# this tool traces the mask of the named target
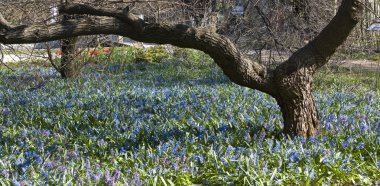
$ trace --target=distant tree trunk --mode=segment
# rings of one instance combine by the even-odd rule
[[[76,37],[71,37],[73,38],[62,39],[61,42],[61,49],[62,53],[61,58],[61,62],[59,68],[59,74],[60,72],[62,78],[74,78],[78,76],[80,72],[80,67],[77,63],[76,58],[77,42],[78,38]],[[64,14],[61,22],[65,22],[71,19],[73,19],[73,15],[70,15]],[[61,5],[63,4],[67,5],[68,4],[67,0],[65,2],[61,1]]]
[[[77,48],[76,45],[77,41],[77,37],[73,37],[73,38],[66,39],[62,39],[61,42],[61,48],[62,54],[61,59],[61,63],[59,67],[59,72],[63,78],[74,78],[78,76],[80,72],[80,68],[79,64],[76,63],[76,52]]]

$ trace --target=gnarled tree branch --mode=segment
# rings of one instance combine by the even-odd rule
[[[84,35],[103,34],[114,34],[129,37],[137,41],[164,44],[170,44],[181,47],[192,48],[200,50],[210,55],[232,81],[238,84],[263,91],[272,95],[274,91],[272,86],[273,80],[271,77],[275,77],[276,81],[293,74],[300,73],[302,68],[302,74],[314,74],[315,71],[326,63],[328,58],[333,54],[338,46],[345,40],[360,18],[362,8],[360,0],[343,0],[342,4],[337,14],[322,32],[312,41],[304,47],[293,54],[287,61],[280,65],[274,71],[268,72],[264,66],[244,58],[234,44],[226,37],[208,31],[204,29],[198,29],[179,24],[175,25],[146,23],[131,13],[127,10],[115,10],[96,8],[82,4],[76,4],[60,7],[60,12],[67,14],[85,14],[97,16],[107,16],[95,19],[84,18],[66,21],[47,26],[43,25],[36,25],[12,27],[2,18],[0,23],[1,27],[6,28],[6,33],[0,34],[0,43],[33,43]]]
[[[129,13],[129,7],[124,8],[126,9],[120,10],[115,9],[99,8],[93,7],[89,5],[83,4],[71,4],[69,5],[64,5],[59,8],[59,11],[62,15],[62,13],[69,14],[74,15],[72,14],[78,15],[82,14],[100,16],[104,16],[117,18],[129,24],[135,24],[137,23],[142,24],[145,22],[132,14]]]
[[[327,63],[330,56],[333,55],[336,50],[347,38],[353,29],[357,24],[361,18],[363,9],[362,1],[358,0],[343,0],[341,5],[337,13],[327,26],[323,29],[319,35],[307,45],[296,52],[285,62],[278,67],[275,71],[278,78],[290,75],[295,73],[301,69],[306,70],[311,74],[315,73],[317,69],[321,67]]]
[[[272,89],[264,66],[245,58],[231,41],[225,37],[205,29],[198,29],[180,24],[175,25],[151,23],[146,23],[136,16],[125,11],[111,11],[106,9],[92,8],[87,5],[76,4],[60,8],[61,13],[70,14],[86,14],[98,16],[108,16],[106,17],[97,17],[96,19],[86,18],[65,21],[50,25],[39,25],[21,26],[9,29],[2,37],[0,34],[0,43],[31,43],[42,42],[84,35],[107,34],[112,34],[124,36],[131,38],[137,41],[161,44],[171,44],[180,47],[198,49],[210,55],[232,81],[240,85],[260,90],[270,94]]]

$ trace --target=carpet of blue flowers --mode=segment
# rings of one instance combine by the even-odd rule
[[[380,185],[380,93],[359,84],[355,85],[338,78],[317,80],[315,93],[322,125],[322,132],[320,136],[309,139],[299,138],[289,139],[281,134],[282,120],[280,111],[274,100],[268,95],[232,84],[212,62],[191,66],[173,62],[158,64],[130,64],[126,66],[114,65],[93,68],[84,72],[81,78],[74,80],[62,80],[53,69],[33,68],[19,68],[15,71],[5,70],[0,71],[0,166],[0,184],[5,185],[187,185],[195,184],[214,185],[337,185],[351,184],[372,185]],[[44,84],[39,87],[42,80]]]

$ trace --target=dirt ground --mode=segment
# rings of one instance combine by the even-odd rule
[[[333,66],[337,65],[338,66],[346,67],[351,68],[358,68],[363,69],[376,71],[379,70],[380,72],[380,61],[363,60],[357,59],[347,59],[343,60],[330,60],[329,64]]]

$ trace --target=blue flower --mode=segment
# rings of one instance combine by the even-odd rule
[[[343,149],[344,149],[350,146],[351,142],[350,138],[347,138],[347,139],[341,142],[341,145]]]
[[[205,131],[205,127],[204,126],[200,126],[199,128],[200,132],[204,132]]]
[[[283,170],[282,168],[278,168],[277,170],[280,174],[281,172],[282,174]]]
[[[178,144],[178,142],[174,147],[171,152],[172,157],[173,156],[177,154]]]
[[[142,185],[142,183],[140,179],[140,175],[136,172],[134,174],[134,185],[138,186]]]
[[[43,178],[47,178],[49,175],[49,173],[45,171],[42,171],[42,174]]]
[[[13,185],[14,186],[21,186],[21,185],[18,181],[14,179],[14,180],[11,181]]]
[[[296,162],[300,160],[300,157],[297,151],[292,151],[289,156],[288,159],[288,161],[292,162]]]
[[[361,142],[359,144],[359,149],[363,149],[365,145],[365,143]]]
[[[311,137],[310,139],[309,137],[309,142],[311,143],[315,143],[316,142],[316,138],[315,137]]]

